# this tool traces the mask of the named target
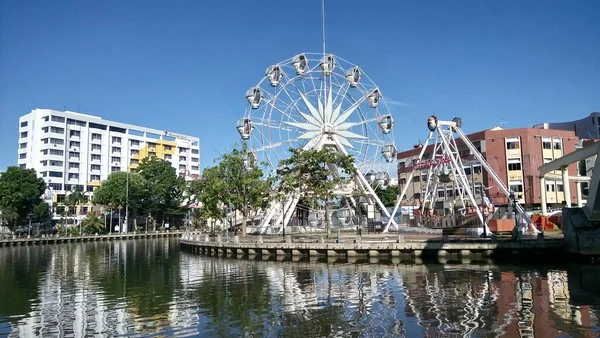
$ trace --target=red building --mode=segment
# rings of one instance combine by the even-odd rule
[[[563,155],[574,151],[578,138],[573,131],[526,128],[510,129],[504,129],[497,127],[492,129],[478,132],[468,135],[468,137],[508,188],[514,191],[520,203],[529,208],[541,205],[541,196],[540,183],[537,173],[538,167]],[[494,205],[503,206],[508,205],[508,199],[502,192],[494,181],[475,159],[461,139],[456,140],[466,173],[470,181],[476,199],[481,198],[482,193],[489,197]],[[426,187],[426,169],[416,171],[411,182],[406,182],[408,176],[413,169],[413,164],[421,150],[421,146],[397,154],[398,164],[398,181],[400,191],[407,183],[409,186],[403,204],[408,205],[416,205]],[[561,180],[554,181],[546,179],[547,200],[549,205],[559,207],[565,199]],[[438,191],[437,201],[453,201],[456,194],[454,183],[450,182],[443,185]],[[431,158],[433,146],[429,145],[425,152],[424,159]],[[575,176],[577,173],[576,164],[569,166],[569,175]],[[571,183],[570,192],[576,192],[575,183]],[[576,204],[576,198],[570,195],[571,202]]]

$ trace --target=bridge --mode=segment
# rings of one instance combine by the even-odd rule
[[[556,170],[560,170],[565,196],[571,196],[570,187],[570,181],[576,182],[578,208],[571,208],[570,198],[565,198],[566,206],[563,210],[563,227],[565,246],[568,252],[586,255],[600,256],[600,196],[598,192],[600,184],[600,170],[594,170],[591,179],[586,177],[574,177],[568,175],[568,165],[591,157],[596,156],[594,168],[600,168],[600,141],[584,147],[541,166],[538,170],[538,174],[541,186],[542,214],[547,215],[546,192],[544,188],[546,179],[553,179],[555,175],[550,173]],[[589,180],[587,201],[583,207],[583,202],[581,190],[581,182]]]

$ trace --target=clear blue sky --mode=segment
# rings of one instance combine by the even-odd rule
[[[2,0],[0,7],[0,171],[17,162],[18,117],[34,108],[70,109],[114,120],[199,136],[201,140],[201,160],[203,168],[239,139],[234,125],[246,108],[245,91],[262,79],[266,67],[301,52],[321,52],[321,0],[294,1],[191,1],[90,1]],[[530,1],[381,1],[327,0],[326,5],[327,50],[361,66],[382,90],[386,100],[404,103],[391,106],[396,122],[397,148],[406,149],[426,136],[425,120],[432,112],[443,118],[463,117],[465,131],[472,132],[506,122],[505,127],[522,127],[545,121],[556,122],[580,118],[600,109],[600,0]]]

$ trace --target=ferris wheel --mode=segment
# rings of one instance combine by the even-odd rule
[[[357,181],[354,189],[365,191],[370,203],[378,205],[383,213],[388,212],[373,191],[373,185],[384,186],[389,183],[388,169],[395,158],[396,149],[394,143],[393,129],[394,121],[380,90],[360,67],[332,54],[303,53],[266,68],[264,77],[253,87],[246,92],[247,107],[244,117],[237,122],[237,129],[242,139],[247,142],[249,151],[247,164],[263,166],[264,172],[273,172],[281,160],[290,156],[289,148],[306,149],[318,149],[330,147],[342,153],[352,155],[355,161]],[[295,206],[290,196],[290,207]],[[280,216],[279,221],[286,221]]]

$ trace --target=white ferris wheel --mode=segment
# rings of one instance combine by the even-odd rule
[[[393,129],[394,121],[380,90],[361,68],[332,54],[304,53],[268,67],[263,78],[245,94],[248,104],[244,117],[237,122],[237,130],[248,146],[248,165],[264,165],[263,170],[268,173],[276,169],[280,160],[289,157],[289,148],[312,149],[331,148],[354,157],[356,170],[351,191],[361,191],[369,204],[377,206],[388,218],[389,214],[373,190],[375,186],[387,186],[390,181],[388,171],[395,158],[396,149],[394,143]],[[293,210],[298,200],[290,195],[285,207],[272,207],[263,223],[271,221],[287,224],[287,209]],[[348,192],[341,195],[353,194]]]

